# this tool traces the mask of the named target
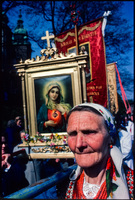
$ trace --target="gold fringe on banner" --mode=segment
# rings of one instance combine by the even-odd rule
[[[109,100],[110,106],[110,110],[111,112],[116,114],[117,113],[119,109],[118,106],[118,102],[117,89],[116,78],[115,63],[110,63],[112,64],[107,64],[106,68],[107,70],[107,80],[109,93],[109,97],[110,101]]]
[[[78,31],[78,35],[80,35],[81,34],[83,30],[92,31],[96,30],[100,25],[101,23],[101,21],[98,21],[100,22],[93,27],[88,27],[87,25],[82,27],[83,28]]]
[[[86,25],[81,28],[78,32],[78,37],[82,32],[83,30],[92,31],[96,30],[100,25],[101,23],[101,21],[98,21],[100,22],[93,27],[89,27]],[[55,41],[62,42],[66,40],[68,36],[72,36],[73,37],[74,36],[75,38],[75,33],[69,32],[68,32],[65,37],[61,39],[57,37],[55,37]]]
[[[75,38],[75,33],[68,32],[65,37],[61,39],[56,37],[55,36],[55,41],[62,42],[66,40],[68,36],[74,36]]]

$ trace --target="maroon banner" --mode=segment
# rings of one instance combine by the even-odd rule
[[[91,102],[98,103],[106,107],[107,107],[107,89],[106,68],[106,59],[105,52],[104,39],[102,35],[102,17],[91,22],[82,25],[78,27],[78,35],[79,51],[83,50],[87,52],[89,56],[89,60],[87,74],[90,73],[90,77],[87,81],[87,102]],[[75,29],[72,29],[60,34],[55,37],[55,43],[59,53],[61,52],[64,53],[71,53],[76,52],[76,44],[75,33]]]

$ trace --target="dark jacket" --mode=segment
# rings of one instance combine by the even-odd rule
[[[2,169],[1,178],[2,178],[1,181],[2,185],[1,183],[1,197],[4,197],[21,189],[28,186],[29,184],[26,178],[25,177],[24,170],[25,172],[26,167],[25,163],[23,163],[22,157],[20,160],[20,157],[16,157],[14,158],[13,158],[10,169],[9,169],[6,173],[4,169]]]

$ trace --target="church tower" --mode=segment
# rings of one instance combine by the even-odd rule
[[[31,45],[29,41],[28,40],[28,34],[26,29],[24,29],[22,17],[21,10],[20,8],[19,18],[17,22],[17,25],[13,33],[12,43],[14,47],[14,55],[15,53],[14,57],[15,61],[14,59],[14,64],[16,64],[20,62],[20,60],[21,60],[25,61],[23,60],[30,59],[31,57]]]
[[[8,25],[8,18],[5,12],[1,12],[2,18],[2,35],[1,39],[2,41],[1,56],[0,83],[0,104],[2,109],[1,114],[2,112],[2,120],[0,128],[4,131],[6,127],[7,122],[9,119],[13,119],[18,115],[23,116],[22,99],[22,93],[21,80],[17,73],[16,68],[15,70],[14,64],[19,64],[20,60],[22,59],[23,61],[31,58],[31,45],[29,41],[28,40],[28,35],[26,29],[24,29],[23,25],[22,14],[21,16],[21,11],[20,9],[19,17],[17,21],[17,25],[14,31],[15,32],[12,32]]]

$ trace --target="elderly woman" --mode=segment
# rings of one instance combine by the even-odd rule
[[[67,118],[68,122],[67,126],[68,140],[68,144],[71,150],[74,154],[76,161],[78,165],[77,169],[70,176],[70,182],[66,194],[66,199],[130,199],[128,186],[126,181],[126,177],[122,165],[122,155],[119,149],[113,144],[116,133],[112,115],[109,111],[102,106],[98,104],[92,103],[84,103],[74,107],[69,113]]]
[[[67,113],[70,111],[71,107],[69,104],[63,102],[63,98],[61,93],[61,89],[60,85],[56,82],[55,82],[53,83],[52,83],[48,86],[47,93],[45,97],[46,101],[45,100],[45,104],[42,105],[38,113],[37,119],[38,127],[38,131],[40,132],[49,133],[53,133],[62,132],[66,131],[66,121]]]

